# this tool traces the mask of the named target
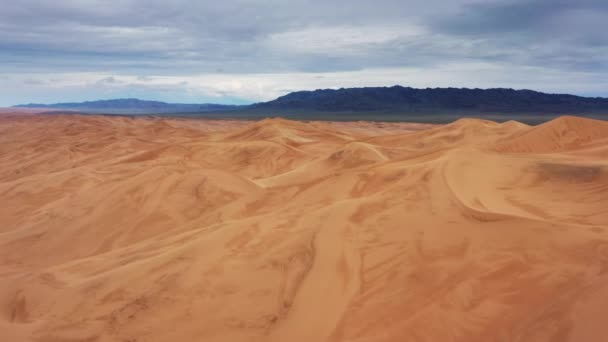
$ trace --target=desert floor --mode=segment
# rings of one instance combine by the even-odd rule
[[[535,127],[513,122],[499,123],[468,119],[441,126],[415,124],[298,122],[279,119],[251,121],[164,119],[97,116],[13,114],[0,113],[0,341],[219,341],[223,342],[408,341],[608,341],[608,122],[566,116]]]

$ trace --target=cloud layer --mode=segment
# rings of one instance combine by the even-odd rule
[[[134,96],[172,101],[213,102],[234,103],[269,99],[293,90],[327,87],[378,85],[512,87],[608,96],[608,39],[604,31],[608,16],[608,6],[605,1],[515,0],[398,1],[388,0],[373,1],[280,1],[276,0],[176,1],[125,0],[109,2],[92,0],[62,1],[0,0],[0,106],[32,101],[39,102]]]

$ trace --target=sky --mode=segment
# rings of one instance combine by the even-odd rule
[[[222,0],[118,0],[108,1],[86,0],[0,0],[0,107],[28,103],[48,103],[131,97],[171,102],[243,104],[269,100],[296,90],[366,86],[459,87],[532,89],[552,93],[569,93],[587,96],[608,96],[608,1],[602,0],[413,0]]]

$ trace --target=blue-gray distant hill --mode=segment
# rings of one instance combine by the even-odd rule
[[[70,110],[88,113],[119,114],[167,114],[208,112],[217,111],[231,111],[243,108],[243,106],[235,105],[209,104],[192,104],[168,103],[157,101],[149,101],[129,98],[127,99],[117,99],[107,100],[89,101],[77,103],[36,104],[18,105],[14,107],[29,108],[47,108],[51,110]]]
[[[337,113],[377,112],[401,114],[414,113],[418,114],[429,113],[437,114],[458,112],[473,113],[527,113],[550,114],[573,113],[599,113],[608,114],[608,98],[586,97],[564,94],[550,94],[529,90],[518,90],[501,88],[489,89],[445,88],[432,88],[420,89],[398,86],[391,87],[376,87],[337,89],[327,89],[311,91],[297,91],[278,98],[272,101],[251,105],[258,110],[285,111],[303,111]]]

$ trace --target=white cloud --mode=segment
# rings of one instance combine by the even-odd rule
[[[284,50],[290,53],[326,53],[340,55],[350,54],[365,51],[376,46],[404,39],[418,37],[426,33],[424,29],[419,26],[403,24],[399,26],[345,26],[313,27],[272,34],[268,36],[265,42],[270,48]]]
[[[289,73],[227,74],[207,74],[183,76],[128,75],[95,73],[35,74],[18,74],[8,75],[8,79],[0,84],[0,105],[14,105],[21,92],[35,94],[45,91],[51,94],[70,94],[69,98],[85,98],[87,94],[103,95],[130,94],[153,94],[165,101],[216,102],[232,102],[236,99],[245,99],[253,102],[270,100],[292,91],[325,88],[402,85],[416,87],[479,87],[483,88],[500,87],[525,88],[557,93],[600,94],[608,87],[608,73],[573,71],[560,71],[539,67],[523,67],[515,65],[480,62],[448,63],[432,69],[422,68],[385,68],[340,72],[310,73],[301,72]],[[16,102],[31,102],[21,95],[22,99]],[[57,98],[53,103],[63,99]]]

